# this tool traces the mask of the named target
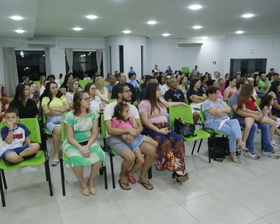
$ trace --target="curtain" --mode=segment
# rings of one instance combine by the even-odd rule
[[[101,66],[100,68],[102,59],[102,53],[103,53],[102,49],[97,49],[96,52],[96,61],[98,69],[97,68],[97,72],[100,76],[101,70]]]
[[[8,96],[15,95],[16,85],[17,87],[18,81],[18,74],[16,58],[15,49],[13,48],[3,48],[3,56],[4,68],[5,86],[6,91]]]
[[[47,76],[51,74],[52,74],[51,69],[50,53],[50,49],[48,48],[46,48],[44,49],[45,53],[45,62],[46,74]]]
[[[65,49],[67,64],[68,62],[69,69],[67,73],[71,73],[74,71],[72,70],[73,64],[73,49]]]

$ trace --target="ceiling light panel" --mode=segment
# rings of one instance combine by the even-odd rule
[[[193,29],[201,29],[202,27],[203,26],[195,25],[197,26],[193,26]]]
[[[93,20],[97,18],[99,18],[95,15],[87,15],[86,18]]]
[[[244,18],[250,18],[254,16],[253,14],[245,14],[241,16]]]
[[[24,33],[25,31],[21,29],[19,29],[14,31],[17,33]]]
[[[188,7],[189,9],[193,10],[197,10],[202,8],[202,6],[200,5],[192,5]]]
[[[245,32],[243,31],[237,31],[234,33],[239,34],[243,34]]]
[[[132,32],[129,30],[124,30],[123,33],[128,34]]]
[[[166,37],[170,35],[169,33],[164,33],[161,35]]]
[[[18,20],[18,21],[23,19],[23,17],[19,16],[15,16],[17,15],[9,17],[14,20]]]
[[[151,20],[152,21],[148,21],[147,24],[152,25],[157,24],[157,21]]]
[[[73,30],[77,31],[81,31],[83,29],[80,27],[74,27]]]

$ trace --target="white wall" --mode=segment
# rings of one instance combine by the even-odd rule
[[[147,68],[146,73],[150,74],[155,64],[158,64],[160,70],[164,72],[169,64],[174,72],[176,70],[181,70],[182,67],[189,67],[190,71],[194,68],[195,65],[198,65],[198,70],[204,73],[207,71],[211,73],[217,70],[224,74],[228,70],[224,71],[224,48],[225,50],[224,42],[224,38],[218,38],[212,39],[203,40],[203,45],[200,47],[177,47],[177,39],[152,39],[148,40],[147,59]],[[181,40],[179,42],[189,42],[187,41]],[[214,60],[217,64],[212,64]]]
[[[131,66],[132,66],[137,75],[138,80],[141,76],[141,46],[145,47],[144,48],[143,55],[143,74],[145,74],[146,68],[146,54],[147,42],[147,38],[142,36],[109,36],[111,37],[106,37],[105,41],[106,45],[107,61],[107,69],[109,70],[110,65],[109,46],[111,46],[112,72],[116,70],[120,72],[124,72],[126,75],[129,71]],[[124,49],[124,71],[120,71],[119,62],[119,45],[123,45]]]
[[[279,62],[280,56],[279,57],[280,47],[280,34],[273,34],[271,35],[265,35],[245,36],[231,37],[227,37],[225,41],[225,52],[224,57],[225,61],[224,66],[224,70],[228,69],[229,71],[230,65],[230,59],[255,58],[267,58],[267,63],[266,70],[268,74],[270,68],[274,68],[276,72],[280,73],[280,66]]]

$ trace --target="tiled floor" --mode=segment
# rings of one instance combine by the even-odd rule
[[[216,224],[220,223],[225,224],[233,223],[237,224],[248,223],[259,224],[280,223],[280,160],[273,159],[263,156],[258,160],[253,160],[241,156],[242,164],[235,164],[226,159],[222,162],[213,162],[209,164],[205,156],[206,142],[205,140],[200,154],[190,155],[192,143],[185,143],[187,156],[186,163],[190,179],[181,185],[171,178],[171,173],[167,171],[161,172],[153,169],[153,177],[150,181],[154,184],[155,190],[149,191],[139,184],[133,185],[131,191],[123,191],[117,183],[116,189],[112,189],[109,157],[107,157],[107,168],[109,189],[105,190],[102,176],[96,177],[96,184],[98,188],[98,195],[86,197],[79,192],[79,185],[71,169],[65,167],[66,181],[66,197],[62,196],[59,166],[51,168],[51,172],[54,191],[54,196],[50,198],[47,183],[45,179],[43,166],[22,168],[5,172],[9,188],[5,193],[7,205],[5,208],[0,207],[0,223],[22,223],[26,224],[41,223],[55,224],[88,223],[102,224],[108,223],[131,224],[177,223],[198,224],[196,223]],[[118,172],[120,167],[121,157],[115,157],[115,178],[118,179]],[[255,141],[256,152],[260,155],[260,134],[257,134]],[[51,138],[48,143],[51,150]],[[89,174],[88,166],[85,173]],[[140,176],[138,171],[135,176]]]

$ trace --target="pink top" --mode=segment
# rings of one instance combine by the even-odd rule
[[[130,128],[128,129],[133,129],[132,123],[132,119],[128,119],[127,121],[119,120],[118,121],[116,117],[113,117],[111,121],[112,121],[112,127],[117,128],[126,129]]]
[[[139,113],[144,112],[148,112],[148,121],[152,123],[168,122],[167,121],[167,116],[166,118],[167,110],[164,106],[162,107],[160,107],[160,111],[157,109],[156,108],[152,114],[151,113],[151,104],[149,100],[142,100],[138,106],[139,112]],[[165,102],[165,100],[161,97],[159,98],[161,102]]]
[[[218,90],[218,97],[219,99],[223,99],[223,95],[221,91],[222,90]]]

